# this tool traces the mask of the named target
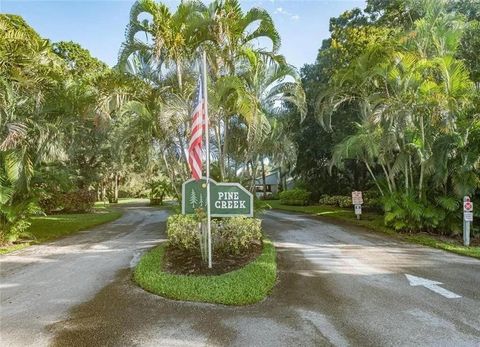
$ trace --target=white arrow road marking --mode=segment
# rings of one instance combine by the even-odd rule
[[[445,297],[451,299],[456,298],[460,298],[462,297],[458,295],[439,286],[441,282],[434,281],[419,277],[413,276],[414,275],[405,274],[411,286],[422,286],[432,291]]]

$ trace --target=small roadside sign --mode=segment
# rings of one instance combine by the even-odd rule
[[[472,212],[473,210],[473,204],[469,199],[466,202],[465,200],[463,206],[464,208],[464,212]]]
[[[464,221],[469,222],[473,222],[473,212],[464,212]]]
[[[464,196],[463,201],[463,239],[465,247],[470,245],[470,225],[473,221],[473,204],[469,196]]]
[[[353,191],[352,194],[352,204],[355,205],[361,205],[363,204],[363,200],[362,193],[361,191]]]
[[[362,206],[360,204],[356,204],[354,208],[355,210],[355,214],[357,215],[361,215],[362,213]]]

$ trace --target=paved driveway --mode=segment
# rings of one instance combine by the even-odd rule
[[[130,262],[138,257],[139,249],[162,241],[165,212],[136,207],[114,224],[47,245],[55,251],[40,262],[22,263],[32,257],[33,248],[2,258],[2,284],[7,295],[2,294],[2,336],[8,345],[105,346],[200,346],[204,345],[263,346],[426,346],[480,346],[480,261],[432,249],[402,243],[354,228],[338,226],[306,216],[269,211],[264,217],[264,228],[277,246],[279,266],[279,280],[271,296],[260,303],[245,307],[238,307],[170,301],[145,292],[131,282]],[[82,237],[106,239],[86,243],[86,249],[81,248]],[[70,251],[59,252],[65,242]],[[61,289],[48,290],[52,285]]]

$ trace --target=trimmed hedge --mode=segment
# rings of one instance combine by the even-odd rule
[[[63,193],[56,193],[52,194],[48,197],[40,200],[39,204],[41,208],[45,213],[50,214],[55,212],[72,213],[83,213],[92,211],[96,200],[96,196],[95,192],[86,190],[79,190],[71,192]]]
[[[303,189],[296,188],[294,189],[288,190],[280,192],[279,196],[281,203],[281,204],[288,205],[292,205],[303,206],[308,204],[308,201],[310,197],[311,193]]]
[[[259,244],[262,239],[261,220],[255,218],[237,217],[230,217],[232,218],[215,219],[211,221],[211,231],[215,250],[216,249],[229,254],[237,254],[243,251],[247,251],[253,244]],[[199,226],[198,217],[194,215],[188,215],[176,214],[169,217],[167,221],[167,234],[169,243],[177,248],[187,251],[200,251],[199,247],[200,243],[199,238]]]
[[[351,197],[347,196],[343,196],[337,195],[334,196],[322,195],[319,201],[319,204],[324,205],[337,206],[343,208],[351,207],[352,205],[352,201]]]
[[[203,276],[177,275],[169,273],[163,271],[164,255],[166,244],[158,246],[144,255],[141,259],[134,272],[134,280],[144,289],[152,293],[168,298],[177,300],[203,302],[231,305],[245,305],[255,303],[265,298],[271,291],[276,281],[276,253],[273,245],[269,240],[264,240],[262,254],[243,268],[225,274],[214,276]]]
[[[319,201],[319,205],[324,205],[337,206],[343,208],[347,208],[352,207],[352,200],[350,196],[335,195],[333,196],[326,195],[322,195]],[[381,200],[376,193],[367,191],[363,193],[363,198],[364,202],[363,207],[369,207],[373,209],[379,209],[382,207]]]

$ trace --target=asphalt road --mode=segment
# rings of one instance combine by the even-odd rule
[[[275,243],[278,253],[279,276],[278,283],[270,297],[260,303],[244,307],[237,307],[170,301],[145,292],[131,283],[131,267],[143,250],[164,239],[165,212],[142,207],[130,208],[123,217],[114,223],[42,246],[32,247],[14,254],[0,257],[2,294],[0,310],[2,346],[48,345],[65,346],[290,346],[480,346],[480,261],[428,248],[403,243],[355,228],[331,224],[306,216],[276,212],[265,213],[263,227]]]
[[[122,207],[124,213],[121,218],[111,223],[105,224],[88,231],[83,231],[54,242],[34,246],[0,257],[0,346],[45,346],[52,343],[53,334],[48,330],[49,325],[68,318],[69,310],[82,303],[91,299],[104,287],[114,280],[118,271],[132,266],[144,250],[161,241],[167,215],[166,211],[145,207],[131,207]]]

